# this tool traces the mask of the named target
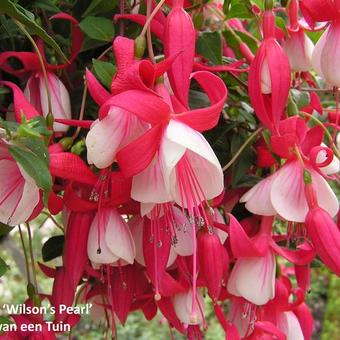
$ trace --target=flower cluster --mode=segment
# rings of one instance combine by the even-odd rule
[[[228,339],[311,339],[313,319],[305,300],[310,284],[311,263],[317,259],[340,277],[340,232],[334,219],[339,212],[339,202],[328,182],[337,181],[340,164],[336,140],[339,118],[337,89],[340,85],[340,75],[337,65],[340,28],[340,10],[335,1],[291,0],[286,8],[274,7],[271,1],[266,1],[262,9],[253,4],[251,10],[259,25],[260,37],[255,38],[247,31],[248,23],[235,18],[225,21],[222,4],[210,2],[193,10],[191,1],[173,0],[166,3],[147,1],[147,14],[122,12],[113,19],[122,23],[133,22],[144,28],[136,39],[122,34],[113,38],[112,47],[116,68],[109,92],[89,68],[83,70],[86,88],[97,107],[94,120],[84,118],[84,99],[79,120],[72,112],[73,100],[61,75],[73,72],[85,37],[76,19],[65,13],[56,14],[51,19],[71,22],[72,48],[68,63],[56,65],[48,62],[43,39],[36,38],[34,52],[5,51],[0,54],[0,67],[5,79],[18,79],[24,90],[10,80],[0,80],[0,85],[13,93],[12,104],[6,108],[6,119],[1,119],[0,162],[0,222],[14,227],[33,220],[44,210],[49,215],[63,215],[64,237],[61,267],[52,268],[40,263],[43,273],[54,280],[51,295],[42,294],[30,281],[26,305],[39,305],[45,297],[58,312],[60,305],[71,306],[75,303],[93,303],[93,318],[105,321],[115,335],[117,322],[125,323],[130,312],[141,310],[149,321],[160,312],[171,326],[190,339],[200,339],[207,326],[205,304],[209,301]],[[232,161],[223,169],[204,132],[225,126],[230,106],[237,106],[237,85],[228,83],[225,77],[233,77],[246,87],[255,118],[250,126],[252,133],[243,145],[232,146]],[[233,41],[223,35],[223,54],[230,63],[213,64],[197,52],[199,30],[227,28]],[[252,183],[234,185],[235,169],[229,169],[250,143],[257,159],[245,170]],[[322,82],[336,94],[336,109],[325,117],[317,89]],[[8,333],[0,337],[6,339],[42,338],[55,340],[56,334],[44,325],[43,331]],[[44,316],[17,315],[12,317],[17,324],[28,322],[45,325]],[[308,86],[309,103],[298,106],[291,93]],[[77,325],[80,315],[57,312],[54,321]],[[315,47],[306,32],[313,30],[325,30]],[[275,13],[288,17],[286,32],[275,24]],[[203,100],[194,106],[191,101],[194,91]],[[247,36],[257,46],[252,50],[242,39]],[[79,152],[73,147],[83,139],[83,149]],[[225,133],[238,135],[234,125]],[[13,66],[14,58],[21,63],[21,69]]]

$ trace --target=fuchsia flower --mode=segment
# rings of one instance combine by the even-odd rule
[[[4,71],[20,77],[27,74],[31,74],[27,81],[24,93],[26,97],[38,113],[47,116],[48,112],[48,98],[45,80],[37,54],[32,52],[4,52],[0,54],[0,68]],[[65,86],[62,82],[53,72],[67,67],[75,60],[80,50],[83,39],[83,35],[78,26],[78,21],[71,16],[65,13],[59,13],[51,17],[51,19],[62,19],[70,21],[72,26],[72,47],[70,59],[67,64],[55,65],[48,64],[44,59],[44,65],[47,72],[47,79],[50,96],[52,113],[55,118],[64,119],[71,119],[71,107],[69,94]],[[22,69],[14,69],[9,62],[9,58],[17,58],[23,65]],[[69,127],[56,122],[53,129],[57,132],[65,132]],[[42,41],[38,41],[40,52],[45,59],[44,48]],[[13,95],[18,96],[18,90]]]
[[[308,36],[304,33],[303,29],[299,26],[298,19],[298,15],[299,5],[297,0],[292,0],[289,5],[288,10],[290,25],[288,28],[289,36],[286,40],[284,45],[284,49],[287,54],[289,61],[290,66],[292,71],[297,72],[305,72],[310,70],[312,61],[312,55],[314,47],[313,43]]]
[[[325,264],[335,273],[340,277],[340,232],[336,224],[327,210],[320,207],[318,203],[318,196],[319,194],[316,189],[313,179],[311,183],[306,185],[305,189],[308,202],[309,210],[305,220],[305,224],[308,236],[310,237],[315,247],[317,253]]]
[[[305,72],[310,70],[312,66],[312,54],[314,49],[314,45],[308,36],[304,32],[301,28],[298,28],[297,31],[291,31],[289,36],[286,40],[284,46],[284,50],[288,57],[291,70],[295,72]]]
[[[304,222],[308,211],[308,206],[304,188],[303,171],[304,169],[293,153],[294,145],[298,146],[305,158],[305,164],[312,177],[318,193],[318,203],[322,207],[333,217],[338,211],[339,205],[337,198],[322,174],[321,170],[332,162],[332,153],[328,148],[324,148],[320,146],[323,134],[321,129],[317,128],[313,128],[308,131],[305,123],[301,118],[293,117],[279,123],[278,129],[280,136],[272,136],[272,146],[274,151],[282,157],[288,158],[288,161],[276,172],[263,180],[257,184],[241,197],[240,201],[246,203],[246,208],[253,213],[266,216],[273,216],[277,214],[288,221]],[[325,160],[325,151],[327,154],[326,161],[320,163],[319,160]]]
[[[304,243],[300,245],[297,251],[290,250],[286,248],[280,247],[275,243],[271,235],[273,218],[269,217],[262,217],[261,227],[258,233],[251,239],[247,235],[242,227],[232,215],[229,215],[230,219],[230,242],[232,251],[234,256],[237,260],[228,280],[228,291],[235,296],[241,296],[250,302],[256,305],[263,305],[275,297],[275,278],[276,266],[274,253],[277,253],[292,262],[300,265],[309,263],[313,260],[315,253],[308,243]]]
[[[277,125],[282,117],[288,96],[290,85],[290,70],[288,58],[274,37],[275,23],[275,17],[271,11],[265,11],[263,19],[263,28],[264,40],[259,48],[253,61],[252,61],[249,73],[249,96],[257,116],[264,126],[268,128],[272,131],[276,131]]]

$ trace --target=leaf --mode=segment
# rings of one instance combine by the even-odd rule
[[[42,28],[34,21],[34,14],[26,10],[18,4],[14,4],[11,0],[0,0],[0,13],[6,14],[19,22],[29,28],[32,33],[38,35],[42,39],[49,45],[63,58],[66,63],[67,59],[59,46],[53,38]]]
[[[306,106],[310,103],[310,96],[308,92],[296,90],[297,89],[292,89],[291,92],[292,97],[298,108],[299,109],[300,109]]]
[[[234,29],[234,31],[239,37],[250,49],[253,53],[255,53],[257,49],[257,43],[255,39],[243,32]],[[230,31],[226,30],[224,32],[223,30],[223,35],[226,41],[228,41],[228,46],[229,46],[236,52],[238,57],[243,57],[238,48],[239,44],[237,40],[235,38],[231,33]]]
[[[57,235],[59,236],[54,236],[48,239],[44,244],[42,248],[42,257],[45,263],[46,262],[52,260],[62,255],[64,243],[64,236],[62,235]]]
[[[92,0],[90,4],[86,10],[83,14],[82,17],[86,17],[90,15],[94,15],[103,13],[107,14],[106,13],[111,11],[116,7],[117,3],[117,1],[113,0],[109,1],[105,0]]]
[[[89,16],[82,20],[79,25],[81,29],[88,37],[101,41],[111,42],[114,36],[114,28],[113,21],[103,17],[99,17]]]
[[[1,237],[6,235],[14,228],[6,224],[0,222],[0,237]]]
[[[20,138],[20,143],[24,145],[31,151],[41,159],[44,160],[45,163],[48,167],[49,161],[49,155],[48,150],[44,142],[44,141],[39,138]]]
[[[39,8],[55,13],[62,11],[57,7],[53,1],[49,0],[36,0],[31,4],[32,8]]]
[[[52,187],[52,180],[46,160],[43,158],[38,150],[34,150],[37,154],[26,148],[19,147],[19,146],[12,145],[9,147],[9,151],[18,164],[26,171],[29,176],[33,178],[38,187],[44,191],[44,197],[43,197],[45,205],[47,205],[48,197]]]
[[[222,64],[222,42],[221,38],[220,33],[216,31],[217,32],[204,32],[199,35],[196,45],[196,52],[209,60],[212,64],[217,65]]]
[[[116,71],[116,66],[109,62],[105,62],[100,60],[94,59],[92,59],[94,70],[96,75],[102,83],[104,85],[108,88],[110,88],[113,77]]]
[[[0,316],[0,325],[4,325],[4,324],[8,325],[13,323],[9,318],[4,316]]]
[[[245,18],[253,18],[254,15],[253,14],[250,9],[251,9],[252,4],[251,6],[250,1],[246,0],[243,1],[235,0],[233,1],[227,17],[228,19],[233,18],[240,18],[238,19]]]
[[[5,273],[9,268],[9,267],[6,263],[1,257],[0,259],[0,277],[4,275]]]

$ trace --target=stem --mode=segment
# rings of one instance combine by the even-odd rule
[[[97,59],[100,60],[105,56],[105,54],[109,52],[112,48],[112,46],[110,46],[102,52]]]
[[[120,14],[124,14],[125,10],[125,0],[119,0],[119,4]],[[120,22],[120,35],[123,36],[124,34],[124,22],[122,19]]]
[[[294,149],[296,155],[303,169],[305,168],[305,166],[303,158],[297,146],[295,146]]]
[[[332,139],[333,143],[335,142],[337,133],[338,120],[339,112],[339,92],[338,88],[336,88],[334,89],[335,93],[336,110],[336,120],[335,122],[336,128],[334,128]]]
[[[35,262],[34,258],[32,240],[32,236],[30,226],[28,222],[26,222],[27,229],[28,233],[29,245],[29,250],[30,258],[31,262],[32,272],[34,283],[36,289],[38,288],[37,281],[35,266]]]
[[[31,280],[29,264],[27,253],[26,249],[22,232],[20,224],[18,225],[20,237],[24,254],[26,268],[27,276],[27,280],[29,284],[31,284]]]
[[[40,213],[45,215],[52,220],[55,225],[62,231],[64,231],[64,229],[62,225],[58,223],[54,217],[47,212],[45,211],[43,211]]]
[[[335,144],[332,136],[325,126],[319,119],[315,117],[311,114],[304,112],[300,111],[301,114],[305,115],[314,120],[317,124],[321,126],[330,142],[330,144],[336,157],[340,159],[340,153]]]
[[[150,17],[151,19],[150,11],[151,13],[152,0],[147,0],[147,21],[143,28],[142,32],[142,34],[146,27],[147,33],[147,41],[148,51],[149,57],[153,64],[154,62],[155,64],[155,59],[152,45],[152,41],[150,24],[151,22]]]
[[[15,20],[14,21],[18,27],[27,37],[30,41],[33,46],[35,51],[37,54],[42,69],[45,85],[47,95],[48,105],[48,114],[52,114],[51,96],[50,93],[49,87],[47,74],[44,62],[42,56],[38,47],[36,43],[32,37],[29,33],[21,23]]]
[[[248,138],[236,153],[228,163],[224,166],[222,170],[225,171],[234,163],[244,150],[250,143],[263,129],[263,127],[260,127],[249,136]]]
[[[158,11],[162,6],[165,2],[165,0],[161,0],[158,4],[154,9],[152,13],[150,14],[149,12],[149,16],[147,13],[147,20],[144,26],[140,35],[140,36],[144,36],[146,33],[149,26],[150,28],[150,24],[152,20],[157,13]],[[147,5],[151,13],[151,2],[152,1],[148,0],[148,4]],[[149,3],[150,1],[150,6],[148,5]]]
[[[86,79],[84,76],[84,88],[82,96],[82,100],[80,110],[79,117],[79,121],[82,121],[84,116],[85,108],[87,93],[87,88],[88,90]],[[74,140],[77,138],[81,130],[81,127],[77,127],[76,131],[75,132],[71,138]]]

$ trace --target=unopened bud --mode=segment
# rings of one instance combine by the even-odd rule
[[[62,138],[59,142],[59,145],[60,143],[64,151],[66,151],[71,147],[73,143],[73,139],[70,137],[66,137]]]
[[[136,58],[142,58],[144,54],[146,46],[146,40],[145,36],[139,36],[135,39],[134,44],[134,53]]]
[[[193,16],[193,23],[195,28],[199,30],[203,27],[204,19],[203,13],[201,12],[197,13]]]
[[[264,5],[266,11],[274,9],[273,8],[273,0],[265,0]]]
[[[34,285],[32,283],[28,283],[27,286],[27,294],[30,298],[34,298],[33,297],[36,293],[36,291]]]
[[[52,113],[48,113],[48,115],[46,117],[46,124],[48,128],[52,128],[53,126],[54,121],[54,117]]]

